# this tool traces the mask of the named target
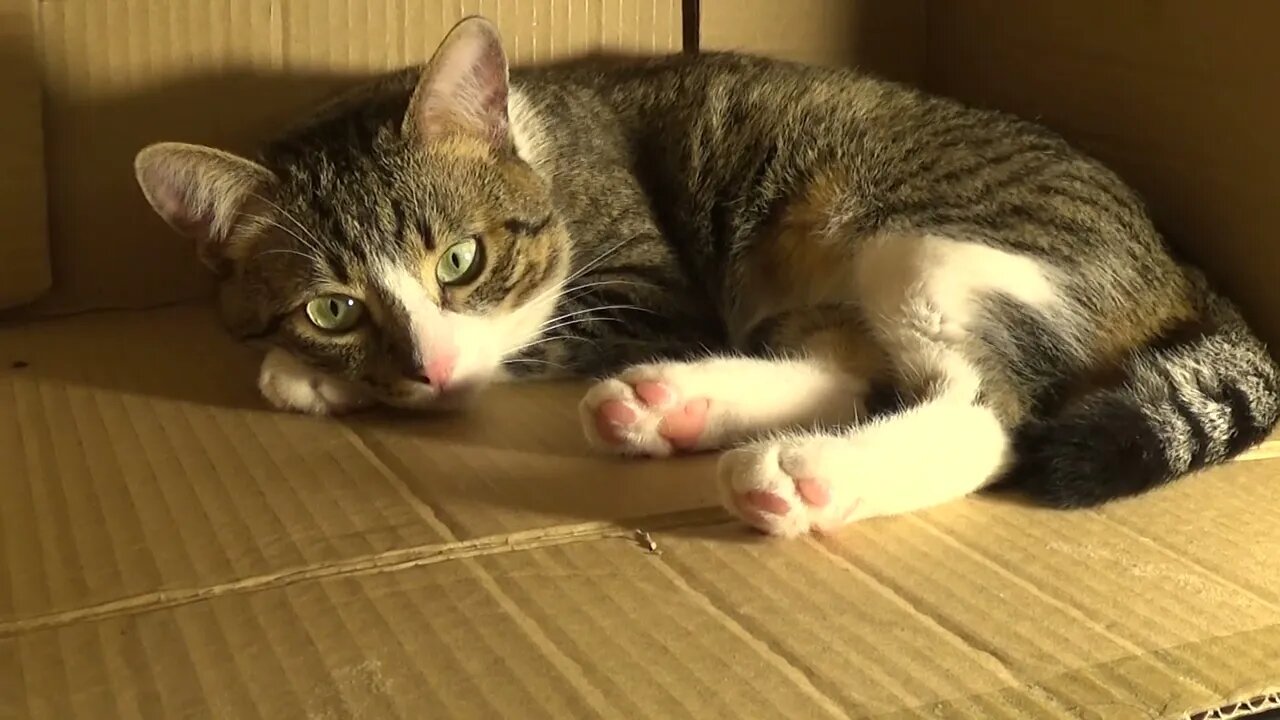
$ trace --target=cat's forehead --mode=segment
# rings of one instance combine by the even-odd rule
[[[381,202],[395,202],[413,212],[452,213],[472,206],[508,203],[510,194],[490,161],[467,152],[452,152],[453,145],[422,151],[390,143],[374,146],[317,144],[296,148],[287,155],[277,156],[269,166],[281,181],[280,191],[286,201],[303,205],[325,205],[355,208]]]
[[[381,196],[402,189],[405,182],[414,178],[403,176],[394,160],[356,147],[341,145],[313,144],[287,156],[277,158],[269,166],[281,181],[280,191],[296,200],[307,201],[317,197],[326,197],[349,202],[362,196],[369,197]]]

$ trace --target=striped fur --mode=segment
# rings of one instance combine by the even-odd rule
[[[622,62],[595,60],[508,73],[495,31],[475,19],[455,30],[430,65],[397,73],[332,104],[264,149],[256,163],[193,146],[158,145],[139,156],[139,179],[154,206],[179,229],[198,236],[203,255],[221,272],[227,323],[240,335],[262,337],[360,402],[277,402],[299,410],[337,411],[377,401],[423,407],[441,398],[403,381],[430,360],[436,331],[487,349],[476,352],[476,378],[624,374],[594,390],[583,407],[589,434],[606,406],[645,416],[617,442],[640,454],[664,454],[681,448],[662,432],[674,420],[638,398],[643,382],[710,401],[705,428],[688,446],[697,449],[757,442],[725,461],[727,502],[755,526],[784,534],[932,504],[992,484],[1012,485],[1052,506],[1081,506],[1139,492],[1237,454],[1269,433],[1280,413],[1276,365],[1230,303],[1170,253],[1135,194],[1117,176],[1043,128],[1004,114],[974,109],[860,74],[720,53]],[[860,490],[872,511],[818,509],[788,462],[833,473],[821,497],[843,493],[840,473],[893,472],[903,453],[924,453],[949,422],[976,429],[972,476],[925,492]],[[341,337],[317,333],[298,311],[308,298],[337,287],[369,304],[370,321]],[[467,233],[484,239],[485,270],[473,284],[445,290],[428,277],[443,244]],[[748,383],[798,383],[817,395],[789,398],[785,413],[743,398],[754,390],[712,378],[709,367]],[[935,466],[916,459],[922,488],[957,460],[939,456]],[[778,435],[817,423],[830,429],[811,435]],[[763,509],[741,504],[768,495]]]

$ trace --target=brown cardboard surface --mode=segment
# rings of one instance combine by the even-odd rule
[[[0,329],[0,462],[7,485],[0,503],[0,523],[15,554],[7,564],[13,592],[0,595],[0,614],[46,615],[114,602],[132,602],[152,591],[176,592],[304,567],[317,567],[426,545],[705,506],[713,495],[711,484],[690,481],[693,468],[709,469],[706,459],[670,463],[663,474],[629,462],[603,463],[592,457],[580,437],[573,401],[560,402],[566,389],[548,385],[520,390],[497,388],[466,418],[446,421],[388,417],[336,422],[268,411],[256,395],[254,354],[227,341],[204,309],[178,308],[139,314],[113,314]],[[89,568],[85,578],[61,573],[67,567]]]
[[[190,250],[148,208],[131,177],[132,158],[143,145],[160,140],[183,140],[247,151],[322,98],[373,73],[428,59],[446,30],[465,15],[481,13],[493,19],[505,36],[512,62],[526,64],[589,51],[644,53],[675,51],[681,47],[680,0],[231,0],[215,3],[198,0],[66,0],[33,2],[39,13],[41,51],[43,55],[55,288],[33,311],[53,315],[86,308],[143,306],[199,296],[210,283]]]
[[[830,538],[773,543],[746,533],[715,506],[710,457],[657,463],[595,458],[580,439],[574,407],[582,386],[558,384],[495,388],[472,413],[448,418],[377,415],[332,421],[268,412],[254,389],[257,355],[224,337],[206,308],[178,306],[0,326],[0,718],[692,717],[703,718],[1173,718],[1280,691],[1280,577],[1270,569],[1280,550],[1280,530],[1265,509],[1280,504],[1280,435],[1236,462],[1143,497],[1090,512],[1055,513],[979,496],[912,516],[864,522]],[[680,47],[680,0],[293,1],[31,0],[0,7],[0,57],[14,47],[11,29],[38,16],[57,292],[34,310],[56,314],[93,306],[150,304],[201,294],[207,285],[188,248],[153,218],[133,186],[128,164],[138,145],[163,137],[244,148],[321,95],[382,68],[424,58],[453,19],[477,11],[498,20],[519,63],[590,49],[656,52]],[[1185,0],[1146,3],[870,2],[702,0],[702,47],[747,49],[818,62],[849,63],[1044,118],[1142,185],[1179,240],[1240,295],[1275,340],[1272,225],[1276,144],[1268,142],[1271,4],[1249,0],[1225,13]],[[0,163],[38,161],[38,133],[21,156],[0,155]],[[0,118],[39,131],[36,114]],[[5,183],[0,171],[0,204],[22,197]],[[36,106],[30,73],[15,86]],[[0,84],[7,98],[14,73],[3,63]],[[15,288],[0,265],[0,293]]]
[[[739,50],[813,63],[859,67],[891,79],[918,84],[923,83],[925,71],[924,32],[927,2],[922,0],[818,0],[700,0],[702,21],[700,47],[704,50]]]
[[[1280,151],[1274,119],[1280,114],[1276,77],[1280,69],[1280,46],[1272,41],[1272,29],[1280,25],[1280,4],[1265,0],[1240,0],[1227,5],[1184,0],[1131,3],[1090,0],[1071,2],[1020,2],[1016,0],[939,0],[928,5],[928,82],[934,89],[971,101],[1041,119],[1108,163],[1143,192],[1168,235],[1189,256],[1204,266],[1245,308],[1273,345],[1280,344],[1280,287],[1273,270],[1280,265],[1280,245],[1274,229],[1280,224],[1280,204],[1275,202],[1275,188],[1280,187]]]
[[[774,543],[749,534],[714,506],[709,457],[677,462],[632,462],[593,457],[579,438],[573,411],[581,386],[556,384],[501,387],[468,416],[433,418],[374,416],[338,422],[267,412],[253,393],[254,354],[222,336],[204,307],[101,314],[0,328],[0,592],[0,717],[701,717],[1172,717],[1280,688],[1280,577],[1264,570],[1280,550],[1280,528],[1256,508],[1279,503],[1280,440],[1272,440],[1239,461],[1147,496],[1092,512],[1060,513],[978,496],[913,516],[866,522],[826,539]],[[656,552],[634,539],[636,528],[651,532]]]
[[[4,107],[0,114],[0,309],[29,301],[46,292],[51,282],[45,198],[45,184],[38,60],[35,50],[34,4],[27,2],[0,3],[0,94]]]
[[[435,717],[743,717],[760,718],[900,716],[1048,717],[1076,707],[1082,716],[1109,717],[1115,704],[1144,707],[1212,702],[1215,689],[1203,687],[1185,660],[1204,649],[1178,646],[1161,655],[1099,663],[1098,668],[1027,669],[1015,658],[992,657],[984,640],[966,638],[946,623],[964,612],[945,612],[934,622],[907,593],[928,587],[928,577],[906,577],[906,586],[890,586],[842,559],[842,543],[806,543],[777,548],[742,541],[736,529],[717,525],[703,537],[659,536],[663,554],[650,554],[619,539],[460,558],[435,565],[321,579],[225,594],[163,612],[139,613],[48,629],[5,640],[28,673],[25,704],[33,717],[93,717],[105,707],[140,716],[302,717]],[[1237,662],[1264,660],[1257,647],[1236,643]],[[1008,604],[1024,599],[1015,583],[993,589],[1014,592]],[[1044,684],[1032,693],[1010,684]],[[1280,639],[1273,627],[1254,637]],[[826,603],[811,602],[814,592],[828,593]],[[156,653],[172,660],[158,667]]]

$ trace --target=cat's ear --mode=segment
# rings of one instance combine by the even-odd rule
[[[508,120],[509,71],[507,58],[496,27],[484,18],[473,16],[460,21],[448,34],[423,72],[412,97],[404,123],[405,133],[423,139],[446,133],[465,133],[499,147],[510,143]]]
[[[231,245],[236,221],[250,199],[267,191],[277,180],[269,170],[249,160],[212,148],[178,143],[161,143],[145,147],[135,158],[136,177],[144,195],[156,212],[175,230],[196,240],[199,258],[214,269],[220,269],[236,250]]]

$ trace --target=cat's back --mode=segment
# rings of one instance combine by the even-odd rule
[[[539,105],[554,110],[553,101],[573,97],[602,103],[625,119],[743,122],[778,120],[802,107],[826,107],[825,116],[847,116],[888,100],[907,102],[916,95],[914,91],[850,69],[815,66],[735,52],[710,52],[645,58],[597,55],[544,66],[513,71],[512,82]]]
[[[1001,208],[1045,207],[1046,214],[1067,217],[1042,243],[1027,233],[1016,233],[1019,249],[1052,252],[1070,238],[1086,245],[1112,245],[1117,232],[1153,251],[1160,244],[1137,194],[1112,171],[1046,127],[1005,112],[973,106],[848,68],[823,67],[730,52],[717,52],[624,62],[593,62],[528,72],[528,93],[550,99],[540,107],[553,116],[568,111],[570,96],[607,108],[590,116],[615,125],[628,143],[641,173],[658,166],[655,184],[693,178],[744,208],[795,195],[814,177],[836,178],[848,207],[862,206],[867,231],[885,223],[951,229],[978,224]],[[1015,232],[1001,235],[1012,242]]]
[[[536,109],[548,131],[570,139],[591,131],[619,136],[642,161],[660,157],[692,164],[665,169],[740,175],[758,151],[772,150],[770,160],[789,175],[808,175],[826,168],[861,173],[855,182],[886,190],[905,181],[932,182],[932,172],[946,173],[990,158],[1039,159],[1067,162],[1083,157],[1052,131],[1009,114],[967,105],[851,68],[826,67],[733,52],[714,52],[639,59],[596,57],[514,72],[512,80],[520,95]]]

